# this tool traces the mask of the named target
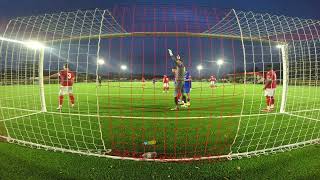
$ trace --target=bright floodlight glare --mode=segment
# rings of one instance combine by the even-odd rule
[[[127,68],[127,66],[125,65],[121,65],[121,69],[124,70],[128,69]]]
[[[202,65],[198,65],[197,68],[198,70],[202,70],[203,68],[203,66]]]
[[[28,48],[35,49],[44,49],[45,47],[45,45],[39,42],[35,41],[28,41],[24,43],[26,47],[27,46]]]
[[[3,41],[11,42],[23,44],[23,42],[21,41],[16,40],[12,39],[9,39],[4,37],[0,37],[0,40]]]
[[[105,64],[105,61],[102,59],[98,59],[97,62],[100,66],[101,65]]]
[[[280,44],[275,46],[277,47],[276,48],[280,49],[284,46]]]
[[[217,61],[217,65],[219,65],[219,66],[225,63],[224,62],[222,59],[220,59]]]

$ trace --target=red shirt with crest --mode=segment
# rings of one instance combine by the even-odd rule
[[[61,70],[59,73],[59,77],[61,86],[72,86],[74,82],[74,80],[75,74],[71,71],[65,70]]]
[[[266,75],[266,79],[272,82],[265,87],[267,88],[276,88],[277,84],[276,83],[277,76],[275,71],[273,70],[269,70]]]
[[[215,82],[216,80],[216,78],[214,77],[210,77],[210,82]]]
[[[163,83],[169,83],[169,78],[168,77],[164,77],[163,79]]]

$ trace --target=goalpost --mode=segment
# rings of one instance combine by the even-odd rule
[[[283,79],[282,80],[282,95],[281,100],[280,113],[285,113],[285,109],[287,98],[288,89],[289,79],[289,71],[288,54],[288,45],[280,45],[281,54],[282,60],[282,75]]]
[[[12,19],[0,39],[0,58],[1,84],[0,89],[3,93],[0,97],[0,135],[16,143],[60,151],[120,159],[167,161],[182,161],[227,158],[231,159],[285,151],[298,147],[318,143],[320,136],[320,116],[319,109],[320,101],[318,83],[318,62],[320,42],[320,25],[319,21],[232,10],[228,13],[211,10],[193,8],[192,10],[166,7],[152,8],[144,6],[130,7],[116,7],[111,10],[94,10],[65,12]],[[173,66],[167,52],[169,48],[182,57],[187,70],[192,74],[191,107],[177,112],[168,111],[173,99],[172,93],[162,93],[162,75],[170,76]],[[43,78],[60,71],[66,62],[76,75],[73,89],[75,97],[75,106],[71,108],[66,95],[62,111],[57,111],[59,80]],[[266,72],[265,65],[272,65],[278,76],[278,85],[275,97],[275,111],[263,114],[260,110],[266,106],[262,82],[257,80],[257,73],[263,79]],[[208,78],[214,74],[219,81],[215,87],[209,88]],[[156,159],[144,159],[143,153],[150,153]],[[170,91],[174,91],[174,82],[170,80]],[[224,60],[224,65],[216,65],[218,59]]]
[[[42,112],[47,112],[45,97],[44,82],[43,70],[44,64],[44,53],[45,49],[43,48],[39,50],[39,68],[38,66],[39,72],[39,83],[40,93],[41,109]],[[36,51],[35,49],[35,53],[36,55]]]
[[[231,11],[218,23],[205,32],[213,34],[234,35],[240,36],[244,41],[242,42],[244,59],[244,82],[246,82],[247,65],[256,67],[260,64],[263,72],[265,64],[270,64],[274,67],[278,65],[280,78],[280,84],[281,96],[276,96],[277,100],[276,104],[279,104],[279,114],[269,114],[268,118],[259,117],[263,114],[248,118],[240,118],[237,132],[230,150],[230,156],[238,157],[265,154],[272,152],[282,151],[293,148],[302,147],[308,144],[313,144],[319,142],[318,135],[314,135],[315,129],[319,129],[319,125],[318,108],[315,107],[318,105],[317,90],[318,83],[317,66],[319,38],[319,21],[313,20],[303,20],[303,19],[240,11]],[[254,99],[243,97],[243,109],[247,106],[248,98],[253,108]],[[305,134],[304,137],[312,138],[308,141],[299,141],[301,134]],[[254,90],[249,96],[253,97],[257,95]],[[252,74],[257,72],[254,67]],[[302,128],[307,124],[307,129]],[[263,108],[263,103],[259,106]]]

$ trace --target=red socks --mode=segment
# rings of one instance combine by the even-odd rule
[[[59,96],[59,105],[62,106],[63,102],[64,96]]]
[[[69,98],[72,105],[73,103],[74,105],[75,101],[74,95],[69,95]],[[59,105],[62,106],[63,102],[64,96],[59,96]]]
[[[70,100],[71,104],[74,104],[75,103],[75,99],[73,95],[69,95]]]
[[[271,98],[270,102],[271,100],[270,104],[273,105],[274,103],[274,97],[271,97]]]
[[[274,97],[270,96],[266,96],[266,100],[267,106],[270,106],[274,104]]]
[[[177,98],[180,99],[181,95],[182,95],[180,91],[179,91],[177,95]]]

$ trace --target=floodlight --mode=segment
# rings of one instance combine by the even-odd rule
[[[218,66],[222,66],[220,65],[224,64],[224,61],[221,59],[220,59],[216,62]]]
[[[101,65],[105,64],[105,61],[102,59],[98,59],[97,62],[100,66]]]
[[[125,65],[121,65],[121,69],[124,70],[128,69],[127,68],[127,66]]]
[[[26,47],[33,49],[44,49],[45,47],[45,45],[37,41],[28,41],[24,43]]]

